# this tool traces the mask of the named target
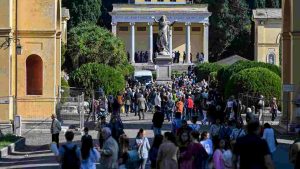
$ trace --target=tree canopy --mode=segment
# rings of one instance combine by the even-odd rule
[[[79,68],[72,72],[70,76],[70,84],[73,86],[86,89],[86,93],[87,95],[91,95],[94,90],[98,90],[101,87],[107,94],[111,94],[115,95],[119,92],[123,90],[125,86],[125,79],[122,73],[111,67],[103,64],[92,63],[88,63],[83,65]]]
[[[69,9],[70,13],[70,19],[68,22],[69,28],[71,28],[83,22],[91,22],[96,24],[98,20],[101,15],[101,8],[102,0],[63,0],[62,5],[63,3],[63,6]]]
[[[68,68],[75,69],[81,66],[82,64],[94,62],[95,63],[100,63],[114,67],[122,64],[127,63],[127,56],[125,48],[123,41],[113,35],[106,29],[98,26],[94,24],[84,22],[80,24],[69,31],[68,39],[67,50],[66,54],[68,58]]]
[[[245,0],[225,0],[221,1],[215,0],[204,0],[200,2],[209,4],[208,9],[212,14],[210,18],[210,37],[209,41],[210,45],[210,55],[217,58],[221,56],[227,49],[238,35],[244,31],[249,32],[251,27],[250,23],[250,18],[248,14],[248,6]]]

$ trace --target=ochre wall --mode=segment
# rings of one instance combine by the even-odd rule
[[[0,48],[0,82],[1,86],[0,91],[0,99],[9,96],[9,87],[11,90],[11,98],[15,97],[17,94],[17,106],[14,106],[14,101],[10,98],[10,104],[0,104],[0,123],[13,119],[13,110],[17,110],[16,114],[21,115],[22,119],[39,120],[49,118],[52,113],[55,113],[55,100],[58,95],[58,87],[60,84],[60,80],[61,30],[61,0],[18,0],[18,38],[23,49],[22,54],[17,56],[17,81],[15,81],[16,75],[16,64],[15,47],[14,40],[8,48]],[[43,95],[27,95],[26,88],[26,59],[31,55],[39,55],[43,61]],[[16,16],[15,7],[15,0],[0,0],[0,45],[11,33],[11,37],[15,37],[16,28],[15,21]],[[11,54],[11,71],[9,68],[9,57]],[[7,32],[2,31],[9,27],[13,28]],[[17,82],[17,91],[16,93],[15,86]],[[10,86],[9,80],[11,80],[11,84]]]
[[[267,58],[270,53],[274,53],[276,58],[275,64],[278,65],[280,64],[279,53],[279,47],[280,39],[279,41],[280,36],[279,35],[281,32],[281,24],[282,24],[281,20],[273,20],[269,19],[271,20],[265,20],[261,23],[257,20],[255,23],[256,34],[255,35],[255,60],[258,61],[263,62],[267,62]]]

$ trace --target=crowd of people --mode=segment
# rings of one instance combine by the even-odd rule
[[[174,78],[172,84],[145,86],[132,86],[128,85],[124,93],[121,92],[115,97],[105,99],[108,110],[111,115],[111,119],[109,123],[106,122],[106,117],[102,116],[95,129],[98,131],[98,136],[99,146],[93,147],[87,128],[83,137],[81,149],[72,143],[73,136],[70,130],[65,135],[67,142],[67,146],[60,146],[58,156],[63,168],[71,167],[65,164],[72,160],[72,158],[64,160],[66,155],[70,156],[71,152],[81,161],[81,168],[95,168],[95,164],[100,158],[100,169],[145,169],[148,161],[152,169],[206,169],[210,168],[219,169],[259,169],[274,169],[273,158],[277,145],[275,133],[270,124],[266,123],[261,127],[258,119],[254,116],[250,108],[244,109],[240,102],[232,96],[226,101],[215,87],[205,80],[197,82],[191,68],[187,73],[189,74]],[[154,138],[151,145],[145,133],[146,129],[141,128],[138,132],[134,142],[131,147],[129,139],[124,131],[124,127],[120,115],[123,108],[127,116],[136,116],[140,120],[145,120],[145,113],[152,114],[152,129],[154,134]],[[162,133],[162,128],[164,124],[170,124],[172,130]],[[247,111],[246,121],[247,125],[243,122],[240,114],[244,111]],[[299,155],[294,157],[294,161],[299,161]],[[75,168],[74,165],[79,166],[79,164],[73,163],[71,168]],[[277,108],[274,102],[272,107]],[[205,129],[208,124],[210,129]]]

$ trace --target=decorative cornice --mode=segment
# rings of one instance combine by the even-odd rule
[[[55,37],[56,35],[59,31],[55,30],[18,30],[18,35],[21,37]]]
[[[159,12],[157,13],[141,13],[137,14],[133,13],[119,14],[121,13],[113,14],[112,15],[112,22],[145,22],[143,23],[153,22],[153,16],[157,18],[161,17],[162,15],[166,15],[169,21],[172,22],[176,20],[177,22],[182,23],[188,22],[195,23],[209,23],[209,19],[210,13],[171,13],[163,12]]]
[[[256,44],[260,47],[277,47],[280,45],[277,43],[258,43]]]
[[[4,34],[8,33],[11,33],[12,32],[12,28],[0,28],[0,34],[6,33]]]

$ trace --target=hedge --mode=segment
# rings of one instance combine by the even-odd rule
[[[220,64],[214,63],[201,63],[203,64],[199,64],[194,68],[196,77],[197,77],[198,81],[202,81],[200,80],[205,79],[207,80],[209,77],[210,73],[219,71],[221,69],[225,66]]]
[[[217,76],[217,80],[218,80],[220,84],[225,84],[222,86],[220,86],[220,90],[223,91],[224,91],[224,87],[227,85],[228,81],[232,75],[241,71],[242,70],[250,68],[259,67],[266,68],[271,71],[278,75],[280,78],[281,76],[281,70],[278,66],[266,63],[261,62],[249,61],[238,61],[230,66],[221,68],[218,72]]]
[[[257,94],[265,96],[265,98],[271,98],[273,97],[280,98],[281,92],[281,79],[278,75],[266,68],[250,68],[241,71],[233,75],[226,86],[225,91],[225,96],[228,97],[232,95],[238,96],[239,93],[257,93]]]
[[[81,66],[70,74],[70,84],[73,86],[86,89],[86,93],[87,95],[91,95],[93,91],[93,90],[97,90],[101,87],[107,94],[111,94],[115,95],[119,92],[124,90],[125,84],[125,79],[122,73],[115,69],[115,68],[102,64],[93,63],[89,63]]]

